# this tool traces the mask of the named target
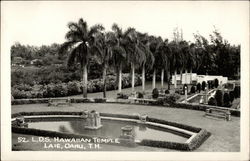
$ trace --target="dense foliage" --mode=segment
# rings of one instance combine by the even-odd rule
[[[83,93],[82,92],[82,83],[79,81],[71,81],[67,83],[50,83],[46,85],[36,85],[32,86],[25,84],[14,85],[11,90],[12,95],[15,99],[28,98],[42,98],[57,97],[61,97],[79,94]],[[103,79],[95,79],[88,81],[88,89],[87,89],[89,93],[97,92],[101,92],[103,87],[102,80]],[[115,76],[109,75],[107,78],[108,81],[107,86],[107,90],[114,90],[115,88],[116,81],[115,80]],[[128,74],[124,74],[123,76],[123,80],[122,85],[123,83],[123,88],[131,87],[131,78]],[[135,78],[135,85],[139,85],[141,84],[141,80],[137,74]]]

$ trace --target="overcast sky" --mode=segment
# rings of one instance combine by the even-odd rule
[[[231,1],[214,1],[210,2],[200,1],[181,2],[175,1],[160,1],[150,2],[144,1],[134,2],[128,1],[110,2],[106,1],[102,2],[78,1],[73,2],[65,1],[58,2],[46,1],[36,1],[21,2],[17,1],[11,2],[1,2],[2,7],[1,14],[2,35],[9,44],[14,44],[14,42],[20,42],[21,44],[38,45],[48,45],[52,43],[61,43],[65,41],[65,34],[68,30],[67,25],[69,21],[77,21],[82,17],[90,26],[100,22],[107,30],[111,30],[111,26],[115,22],[124,29],[128,27],[134,27],[141,32],[146,32],[151,35],[159,36],[173,40],[173,29],[177,26],[183,30],[183,36],[185,40],[194,41],[193,34],[197,32],[209,39],[209,35],[214,30],[214,26],[221,32],[223,37],[233,44],[241,44],[242,39],[247,36],[246,32],[249,28],[246,20],[248,13],[248,2],[244,1],[237,2]]]

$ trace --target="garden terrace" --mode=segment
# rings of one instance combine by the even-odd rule
[[[50,107],[46,104],[12,105],[12,112],[13,114],[21,112],[32,112],[55,111],[76,112],[80,112],[84,110],[83,109],[100,111],[102,113],[107,113],[124,115],[139,114],[145,114],[151,117],[164,120],[168,120],[172,122],[203,128],[210,132],[211,136],[197,149],[194,151],[232,151],[236,152],[240,150],[240,118],[232,116],[232,121],[227,122],[222,120],[218,120],[204,117],[204,111],[198,111],[190,110],[175,108],[168,108],[153,106],[132,105],[124,104],[112,104],[108,103],[102,104],[91,103],[77,104],[73,103],[72,106]],[[173,151],[169,149],[162,149],[151,147],[141,147],[136,150],[143,151]],[[13,133],[13,143],[17,138],[17,134]],[[124,146],[123,150],[131,151],[131,148],[125,148]],[[115,150],[111,147],[107,146],[107,150]],[[25,149],[29,147],[21,147]]]

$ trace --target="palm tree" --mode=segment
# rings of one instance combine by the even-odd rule
[[[139,43],[139,47],[144,53],[146,57],[146,59],[143,59],[142,62],[142,90],[144,94],[145,91],[145,68],[150,69],[153,67],[154,62],[154,58],[153,54],[150,50],[149,37],[147,34],[143,34],[138,32],[137,35],[138,33]]]
[[[153,66],[153,71],[152,86],[152,91],[156,86],[156,71],[158,67],[159,69],[158,63],[159,59],[160,61],[161,59],[158,54],[158,50],[156,50],[160,47],[159,46],[163,41],[161,37],[155,38],[157,37],[151,36],[149,36],[149,41],[150,45],[149,46],[150,50],[153,54],[155,61],[154,65]]]
[[[177,71],[179,70],[183,70],[181,69],[183,65],[183,56],[181,52],[181,48],[180,48],[179,44],[178,44],[174,41],[173,41],[169,44],[172,52],[171,57],[171,69],[175,70],[174,71],[174,86],[175,90],[177,87]]]
[[[129,32],[127,31],[123,32],[121,28],[116,24],[113,24],[112,27],[112,29],[115,35],[116,43],[116,44],[113,49],[112,59],[112,66],[116,69],[116,73],[117,79],[116,79],[118,86],[118,92],[121,93],[122,89],[122,69],[126,62],[126,58],[125,43],[125,38]]]
[[[113,49],[116,43],[116,41],[114,33],[110,32],[109,32],[105,34],[104,33],[100,33],[96,34],[95,41],[92,48],[91,49],[93,50],[91,50],[95,57],[95,59],[103,68],[103,97],[106,98],[106,82],[107,68],[109,67],[113,52]]]
[[[94,41],[94,36],[98,31],[105,29],[100,25],[95,25],[90,28],[88,28],[87,23],[81,17],[77,23],[71,21],[68,25],[69,30],[66,34],[66,42],[63,43],[60,48],[59,53],[60,55],[64,53],[69,52],[68,60],[67,65],[70,66],[74,63],[80,63],[81,68],[83,77],[83,97],[87,99],[87,86],[88,82],[87,75],[87,70],[88,62],[90,55],[90,48]]]
[[[144,53],[140,48],[140,43],[136,30],[133,28],[128,28],[126,32],[127,32],[125,39],[126,43],[125,48],[127,55],[127,62],[131,65],[132,79],[132,92],[134,92],[134,88],[135,82],[134,84],[135,76],[135,68],[140,67],[146,59],[146,55]]]
[[[183,67],[185,70],[185,82],[187,85],[187,71],[193,67],[194,65],[194,59],[192,54],[190,50],[190,47],[188,43],[189,42],[184,41],[180,42],[183,58]]]
[[[157,49],[158,58],[160,58],[157,61],[158,66],[161,68],[161,86],[162,90],[164,86],[164,70],[168,71],[167,72],[167,74],[170,69],[170,62],[171,54],[171,50],[168,44],[168,40],[166,39],[165,41],[160,43]],[[167,76],[168,78],[168,75]]]

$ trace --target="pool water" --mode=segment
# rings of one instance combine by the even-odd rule
[[[121,128],[127,125],[133,127],[133,134],[135,135],[135,139],[139,140],[146,139],[177,142],[182,143],[186,141],[188,139],[184,137],[170,132],[165,129],[158,128],[154,128],[150,126],[139,124],[131,122],[122,121],[110,120],[102,120],[102,125],[103,125],[100,129],[94,130],[84,128],[84,125],[83,120],[76,119],[78,120],[74,120],[58,121],[59,120],[53,121],[49,121],[29,122],[28,125],[29,128],[33,128],[37,129],[61,132],[79,134],[95,136],[111,138],[118,138],[121,134]]]

